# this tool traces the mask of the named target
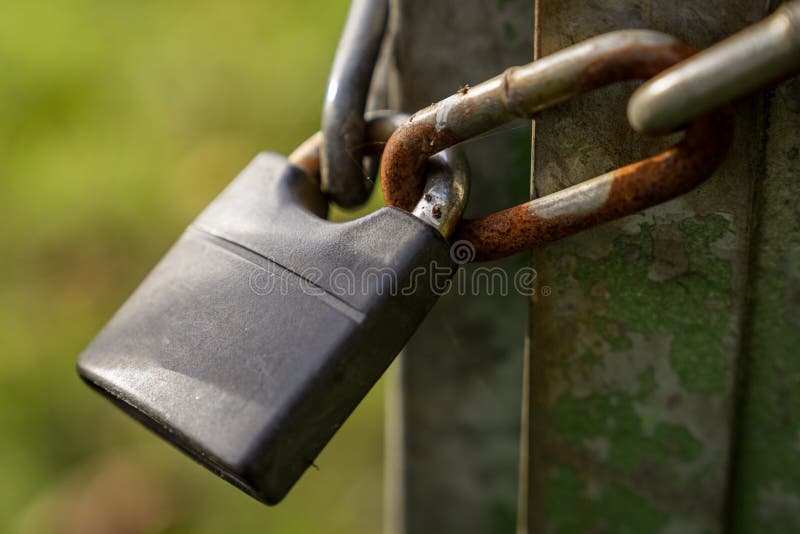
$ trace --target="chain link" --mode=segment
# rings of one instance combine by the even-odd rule
[[[622,80],[648,78],[692,55],[694,50],[671,36],[649,30],[626,30],[598,36],[521,67],[515,67],[492,79],[458,93],[416,113],[389,140],[382,160],[383,192],[387,203],[409,211],[419,196],[427,160],[432,155],[515,119],[533,117],[537,112],[577,95]],[[661,153],[550,195],[480,218],[462,220],[453,239],[470,241],[475,247],[477,261],[497,259],[555,240],[668,200],[691,189],[706,179],[718,166],[730,142],[733,114],[723,111],[692,123],[681,141]]]
[[[664,134],[678,129],[700,116],[720,106],[772,85],[797,73],[800,69],[800,0],[784,3],[770,16],[652,78],[634,93],[629,102],[628,115],[631,126],[639,132],[649,134]]]

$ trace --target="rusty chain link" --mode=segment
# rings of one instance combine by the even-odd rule
[[[515,119],[533,117],[537,112],[582,93],[622,80],[649,78],[693,54],[694,50],[671,36],[649,30],[628,30],[608,33],[582,42],[524,66],[509,69],[499,76],[456,94],[416,113],[390,137],[382,160],[383,192],[387,203],[409,211],[419,196],[426,162],[433,154]],[[721,161],[730,143],[733,118],[731,110],[724,108],[690,124],[682,140],[659,154],[607,173],[561,191],[484,217],[462,220],[453,239],[470,241],[476,249],[476,261],[498,259],[636,212],[689,191],[710,176]]]
[[[293,162],[312,175],[321,175],[321,186],[335,202],[346,207],[362,203],[370,193],[370,182],[363,176],[362,162],[367,140],[382,138],[397,127],[387,144],[382,161],[382,188],[387,203],[410,212],[419,201],[428,160],[442,151],[513,120],[534,117],[536,113],[575,96],[618,81],[653,78],[636,91],[628,103],[628,120],[637,131],[649,134],[664,134],[685,126],[685,134],[679,142],[660,153],[544,197],[490,215],[460,221],[454,239],[472,242],[478,262],[500,258],[561,238],[666,201],[691,190],[710,176],[722,160],[731,140],[733,120],[729,102],[792,75],[800,70],[800,0],[788,1],[771,16],[700,53],[667,34],[645,30],[616,31],[593,38],[521,67],[513,67],[491,80],[463,90],[412,115],[403,125],[397,125],[398,117],[385,114],[366,123],[362,117],[371,77],[385,27],[388,7],[386,0],[354,0],[337,54],[327,92],[323,129],[292,154]]]
[[[425,194],[416,199],[411,211],[416,217],[437,230],[445,237],[451,237],[460,220],[469,194],[469,169],[465,156],[458,147],[442,151],[432,157],[426,170]],[[408,115],[384,110],[365,114],[365,142],[362,148],[367,156],[379,157],[387,141],[400,125],[406,122]],[[323,133],[317,132],[294,150],[289,156],[289,162],[303,171],[312,179],[319,180],[320,176]]]

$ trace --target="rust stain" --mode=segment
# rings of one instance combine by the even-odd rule
[[[678,62],[695,54],[696,50],[682,43],[677,43],[667,46],[658,46],[635,44],[618,50],[594,61],[586,67],[581,75],[579,87],[579,92],[587,92],[619,81],[650,78]]]
[[[679,142],[654,156],[628,165],[613,172],[608,196],[598,209],[592,212],[545,217],[537,213],[537,208],[544,202],[541,198],[480,218],[462,220],[452,240],[469,240],[476,249],[476,261],[487,261],[497,259],[562,238],[609,221],[628,215],[686,193],[707,179],[722,160],[732,138],[733,113],[731,108],[725,108],[693,123]],[[565,213],[570,206],[565,200]]]
[[[299,168],[307,175],[319,184],[321,167],[320,156],[320,150],[323,138],[321,132],[317,132],[295,149],[288,158],[289,162],[293,165]]]
[[[408,121],[395,132],[389,140],[381,162],[383,179],[381,183],[386,204],[398,207],[406,211],[411,211],[422,196],[424,185],[423,179],[428,158],[442,150],[461,141],[446,128],[437,131],[437,126],[426,121],[413,122]]]

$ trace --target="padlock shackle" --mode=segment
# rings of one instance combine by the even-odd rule
[[[415,216],[438,231],[447,239],[452,235],[460,220],[467,202],[469,190],[469,166],[463,153],[458,147],[443,151],[431,157],[426,173],[426,181],[422,193],[410,211]],[[365,117],[367,139],[362,150],[366,154],[380,158],[387,141],[397,129],[408,120],[408,115],[382,110],[368,113]],[[289,156],[289,161],[319,183],[321,164],[321,151],[323,144],[323,132],[318,132],[298,146]]]
[[[384,37],[388,19],[389,0],[352,0],[345,25],[334,59],[324,102],[321,131],[325,133],[321,150],[321,178],[322,190],[335,202],[343,207],[354,207],[364,203],[371,193],[372,185],[366,178],[360,164],[364,153],[364,144],[368,137],[364,116],[373,74]]]
[[[422,177],[429,158],[439,152],[516,119],[530,119],[538,112],[577,95],[622,80],[649,78],[666,68],[692,55],[694,50],[672,36],[650,30],[624,30],[597,36],[521,67],[513,67],[496,77],[471,88],[466,87],[457,93],[416,113],[394,133],[387,144],[382,161],[382,189],[387,203],[405,210],[413,210],[422,189]],[[730,143],[733,117],[728,108],[691,123],[683,140],[658,154],[549,196],[536,199],[501,212],[475,219],[461,221],[453,239],[470,241],[476,250],[476,262],[508,256],[666,201],[691,189],[709,177],[721,161]]]

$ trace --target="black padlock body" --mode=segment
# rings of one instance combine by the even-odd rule
[[[222,477],[263,502],[276,504],[298,479],[399,352],[435,302],[454,267],[446,240],[435,230],[402,210],[386,207],[353,222],[331,223],[314,214],[324,210],[324,201],[309,178],[280,155],[263,152],[202,212],[78,359],[78,372],[85,380],[151,428]]]

